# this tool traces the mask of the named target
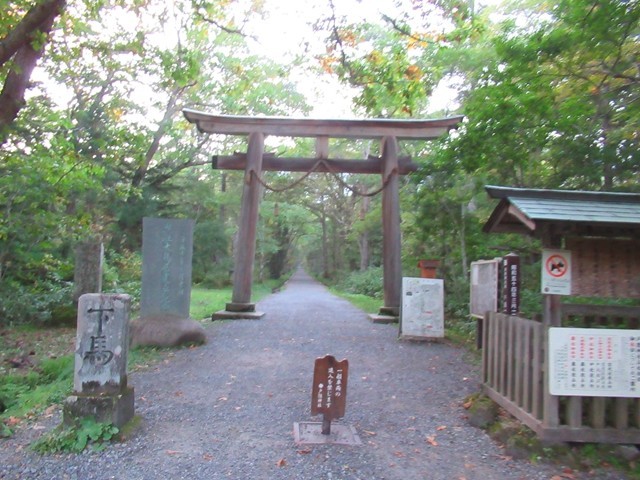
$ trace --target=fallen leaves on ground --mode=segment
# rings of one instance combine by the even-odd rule
[[[555,476],[551,477],[551,480],[558,480],[573,479],[577,478],[572,474],[568,474],[564,473],[559,475],[553,475]]]
[[[564,480],[566,479],[573,480],[577,479],[573,472],[573,470],[569,468],[565,468],[561,474],[552,476],[550,480]]]
[[[281,467],[283,467],[287,465],[287,463],[286,459],[282,458],[276,462],[276,466]]]
[[[309,454],[312,453],[313,450],[310,448],[304,448],[306,449],[301,449],[297,450],[297,453],[303,455]]]
[[[431,435],[433,436],[427,436],[425,440],[428,443],[433,446],[438,446],[438,444],[436,440],[435,439],[435,435]]]
[[[12,416],[11,416],[4,422],[9,426],[14,426],[19,424],[20,423],[20,419],[16,417]]]

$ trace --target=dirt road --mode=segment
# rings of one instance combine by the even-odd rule
[[[466,396],[479,390],[477,365],[464,350],[445,343],[410,343],[397,340],[397,326],[371,324],[365,313],[336,297],[300,270],[282,290],[257,305],[267,315],[261,320],[239,320],[207,324],[208,343],[201,347],[177,351],[154,368],[129,375],[136,392],[136,412],[143,419],[140,427],[128,441],[108,447],[105,451],[77,455],[39,456],[24,446],[28,436],[20,434],[0,445],[0,478],[5,479],[274,479],[419,479],[436,480],[549,479],[563,472],[557,467],[510,459],[484,432],[469,425],[462,403]],[[301,445],[294,443],[293,422],[321,421],[310,416],[313,360],[326,354],[350,361],[346,415],[340,423],[355,427],[363,445]]]

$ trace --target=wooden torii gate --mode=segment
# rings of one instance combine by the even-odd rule
[[[410,158],[398,156],[398,139],[426,140],[438,138],[457,126],[462,120],[462,116],[440,119],[418,120],[381,119],[347,120],[271,117],[231,116],[217,115],[186,109],[182,111],[188,121],[195,124],[200,132],[220,134],[248,136],[248,152],[227,156],[213,156],[213,168],[245,170],[242,204],[239,222],[238,242],[235,251],[232,301],[226,304],[226,311],[215,313],[213,318],[258,318],[265,314],[256,311],[251,299],[258,215],[261,192],[260,176],[262,171],[285,171],[382,174],[383,272],[384,305],[378,314],[383,317],[398,317],[401,299],[401,242],[399,196],[399,176],[416,170],[417,166]],[[361,160],[329,159],[329,138],[376,139],[382,141],[382,156]],[[315,158],[283,158],[264,152],[264,140],[267,135],[291,137],[310,137],[316,139]]]

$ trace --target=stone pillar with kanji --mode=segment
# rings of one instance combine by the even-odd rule
[[[91,417],[97,422],[108,423],[121,427],[134,417],[134,389],[127,384],[127,361],[129,346],[129,316],[131,300],[129,295],[119,294],[86,294],[79,297],[78,306],[77,333],[75,350],[74,390],[64,403],[63,420],[66,425],[76,424],[81,418]]]

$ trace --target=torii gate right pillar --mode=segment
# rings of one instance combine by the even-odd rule
[[[386,317],[390,317],[388,321],[395,321],[399,315],[400,308],[402,275],[401,268],[401,234],[399,196],[398,144],[395,137],[383,137],[383,183],[385,187],[382,193],[383,252],[383,274],[384,306],[380,310],[377,320],[381,321]]]

